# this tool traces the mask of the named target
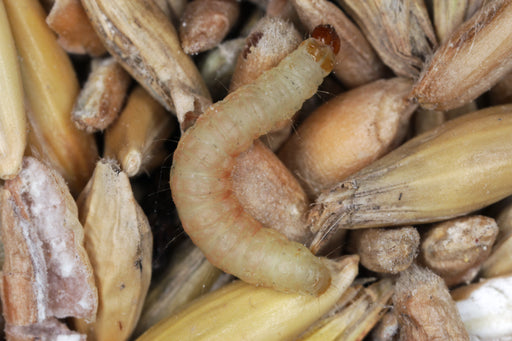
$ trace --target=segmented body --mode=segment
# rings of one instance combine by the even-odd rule
[[[318,294],[326,290],[330,282],[330,274],[322,261],[301,244],[289,241],[279,233],[262,225],[245,212],[232,190],[231,173],[236,157],[251,146],[254,139],[267,132],[278,122],[291,117],[301,106],[304,101],[313,95],[324,78],[332,68],[334,54],[331,48],[311,37],[302,43],[300,47],[288,56],[276,67],[262,75],[256,82],[240,88],[221,102],[212,105],[182,137],[175,152],[170,182],[174,201],[185,231],[213,265],[249,283],[273,288],[284,291]]]

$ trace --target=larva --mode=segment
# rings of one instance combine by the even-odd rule
[[[324,28],[313,31],[313,37],[306,40],[276,67],[266,72],[253,83],[241,87],[221,101],[209,107],[192,128],[184,133],[174,154],[170,183],[174,201],[184,229],[213,265],[249,283],[274,288],[279,291],[306,293],[317,295],[325,291],[330,283],[331,277],[323,259],[314,256],[304,245],[290,241],[273,229],[265,228],[244,210],[232,191],[231,172],[236,157],[251,146],[253,140],[272,129],[275,124],[291,117],[301,106],[303,102],[314,94],[324,78],[332,69],[337,38],[334,31]]]

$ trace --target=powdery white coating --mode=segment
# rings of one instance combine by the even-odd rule
[[[78,334],[73,334],[75,335],[59,335],[56,337],[56,341],[79,341],[83,339],[83,337],[82,336]]]
[[[262,32],[261,39],[258,40],[257,47],[260,51],[261,54],[265,54],[270,56],[279,55],[284,50],[289,50],[292,45],[297,46],[300,42],[298,33],[293,24],[279,17],[265,17],[258,22],[252,30],[252,32]],[[279,40],[275,38],[279,36]]]
[[[90,99],[92,93],[100,94],[104,92],[106,83],[100,73],[96,73],[98,69],[105,69],[111,67],[112,64],[116,63],[115,59],[112,57],[103,60],[97,59],[93,60],[91,64],[91,76],[88,80],[89,84],[84,87],[77,98],[73,114],[76,117],[90,117],[94,115],[94,112],[90,110],[86,110],[87,103]],[[94,97],[95,100],[99,101],[101,98]]]
[[[83,259],[85,252],[81,247],[81,226],[79,222],[77,209],[62,177],[54,171],[47,168],[44,164],[32,157],[28,157],[24,159],[22,171],[15,180],[18,184],[9,185],[14,187],[30,219],[21,223],[22,232],[25,238],[32,241],[28,246],[35,269],[36,284],[38,307],[38,321],[41,322],[49,316],[54,316],[61,318],[71,316],[88,317],[95,313],[96,307],[95,288],[91,287],[90,279],[91,271],[88,265],[88,259]]]
[[[24,192],[32,198],[30,209],[33,220],[39,228],[40,238],[51,245],[51,252],[49,255],[49,263],[57,265],[54,269],[61,277],[68,277],[76,265],[76,261],[73,252],[66,246],[66,242],[59,227],[62,223],[61,220],[64,215],[64,206],[62,202],[60,193],[56,192],[49,182],[47,177],[41,176],[38,170],[40,164],[32,162],[26,162],[27,166],[21,171],[20,176],[23,185],[22,190],[22,196]]]
[[[86,341],[86,336],[71,330],[65,324],[54,318],[51,317],[42,322],[24,326],[13,325],[11,324],[6,324],[5,332],[8,340],[29,340],[52,341]]]
[[[44,262],[44,257],[42,245],[36,235],[31,233],[32,225],[30,221],[20,218],[19,228],[21,229],[23,236],[27,241],[30,240],[31,242],[26,244],[32,260],[34,269],[34,276],[35,282],[33,286],[37,302],[37,321],[40,322],[44,321],[48,316],[46,300],[48,296],[48,278],[46,270],[46,265]]]
[[[310,251],[301,244],[288,241],[283,235],[271,229],[263,228],[260,223],[245,212],[232,191],[231,174],[236,156],[250,147],[254,139],[267,132],[278,122],[291,117],[307,98],[311,97],[330,70],[326,65],[332,65],[333,54],[330,48],[313,39],[308,39],[277,66],[263,74],[256,82],[244,86],[232,93],[223,101],[212,105],[182,137],[175,152],[170,183],[174,200],[184,229],[213,265],[250,283],[286,291],[319,294],[326,290],[330,282],[330,274],[320,258],[313,256]]]
[[[472,340],[512,340],[512,298],[510,295],[512,288],[512,277],[504,277],[491,279],[481,284],[479,283],[477,288],[471,292],[469,296],[462,300],[455,302],[458,310]]]

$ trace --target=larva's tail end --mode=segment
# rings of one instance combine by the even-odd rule
[[[338,288],[347,287],[353,282],[358,273],[359,263],[359,255],[348,255],[335,259],[320,258],[323,262],[330,275],[327,277],[328,281],[323,287],[317,287],[317,292],[309,292],[316,296],[322,295],[331,290],[333,286]]]

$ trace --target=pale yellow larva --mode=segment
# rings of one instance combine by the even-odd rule
[[[249,283],[274,288],[281,291],[306,293],[318,295],[326,290],[330,283],[331,275],[321,258],[316,257],[303,245],[288,240],[279,233],[263,226],[244,211],[232,190],[231,173],[235,158],[242,152],[249,148],[255,138],[268,132],[275,124],[291,117],[301,106],[304,101],[313,95],[324,78],[332,69],[336,39],[324,28],[318,37],[327,43],[314,38],[305,41],[276,67],[265,73],[253,83],[239,88],[222,101],[212,105],[182,137],[174,154],[170,183],[174,201],[184,228],[196,245],[200,248],[211,263]]]

